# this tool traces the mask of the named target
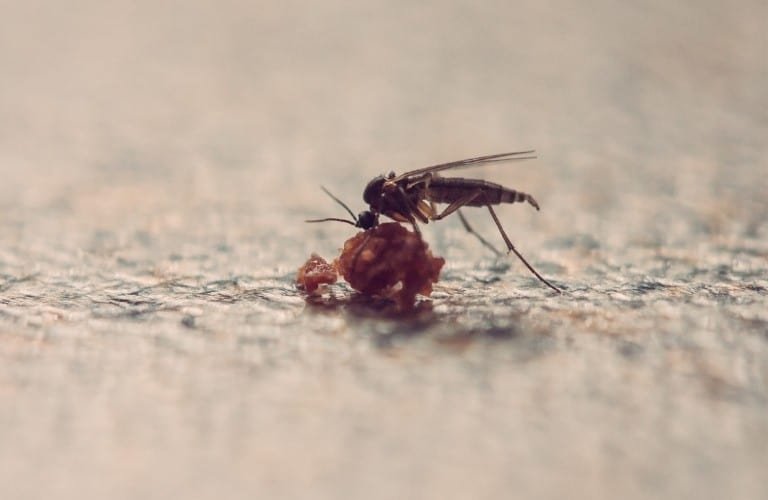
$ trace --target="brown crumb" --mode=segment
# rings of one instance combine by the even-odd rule
[[[345,242],[342,253],[335,263],[339,272],[354,289],[364,294],[382,296],[395,300],[401,308],[412,308],[417,294],[429,296],[445,262],[443,258],[433,256],[427,245],[420,236],[397,223],[385,223],[363,232],[359,233]]]
[[[335,267],[316,254],[314,252],[304,265],[299,268],[296,279],[297,285],[308,293],[312,293],[322,284],[331,284],[336,282],[338,276]]]

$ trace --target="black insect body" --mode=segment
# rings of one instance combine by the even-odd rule
[[[393,172],[386,176],[379,176],[370,181],[364,190],[363,197],[369,208],[356,217],[346,205],[324,188],[325,192],[350,213],[352,220],[329,218],[306,221],[317,222],[332,220],[347,223],[367,230],[379,224],[379,214],[397,221],[410,223],[416,232],[420,232],[417,222],[425,223],[442,219],[456,212],[465,228],[483,244],[497,254],[502,254],[472,228],[459,209],[464,206],[487,207],[509,251],[514,253],[538,279],[556,291],[561,291],[540,275],[515,248],[503,228],[492,206],[504,203],[527,202],[539,211],[539,205],[531,195],[491,182],[478,179],[441,177],[438,172],[451,169],[500,162],[535,158],[533,150],[484,156],[435,165],[397,175]],[[447,204],[440,212],[435,204]]]

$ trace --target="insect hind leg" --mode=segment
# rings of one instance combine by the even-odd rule
[[[442,219],[450,215],[464,206],[470,203],[483,193],[481,190],[476,190],[454,201],[447,206],[441,213],[432,215],[430,216],[430,220],[437,221]]]
[[[450,204],[439,214],[431,215],[430,220],[440,220],[455,212],[458,214],[463,226],[468,232],[474,236],[487,248],[494,252],[498,256],[504,255],[471,227],[468,221],[461,211],[460,208],[470,203],[483,194],[482,190],[476,190]]]
[[[481,235],[473,229],[464,215],[461,210],[457,210],[457,214],[462,224],[466,231],[476,237],[484,246],[492,251],[497,256],[501,256],[504,254],[490,243]]]
[[[552,284],[543,277],[534,269],[514,246],[508,237],[501,224],[491,205],[488,203],[487,207],[495,223],[505,242],[509,251],[514,253],[523,263],[529,270],[533,274],[541,281],[554,290],[559,293],[562,291]]]

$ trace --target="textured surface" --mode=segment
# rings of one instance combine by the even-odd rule
[[[28,2],[5,7],[0,24],[0,498],[487,498],[765,498],[768,455],[768,117],[765,2],[687,2],[646,1],[627,6],[595,0],[577,9],[562,2],[437,2],[419,7],[407,2],[289,2],[260,5],[234,1],[176,3]],[[304,225],[303,218],[343,214],[317,187],[324,184],[358,210],[363,186],[372,176],[480,154],[536,147],[539,160],[466,171],[534,194],[543,210],[511,205],[498,211],[511,238],[536,267],[569,293],[555,297],[512,258],[496,260],[450,219],[424,229],[431,248],[448,262],[432,299],[408,317],[393,316],[385,306],[353,298],[342,284],[326,300],[308,304],[291,283],[296,269],[315,250],[329,259],[352,233],[344,224]],[[488,238],[501,244],[485,211],[469,210],[468,217]]]

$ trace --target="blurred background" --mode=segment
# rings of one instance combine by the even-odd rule
[[[4,498],[165,498],[169,497],[370,498],[642,497],[765,498],[764,464],[768,462],[768,180],[765,157],[768,152],[768,7],[764,1],[633,2],[383,2],[309,1],[61,2],[0,2],[0,495]],[[350,305],[344,284],[331,290],[336,299],[309,305],[293,286],[294,271],[314,250],[331,259],[352,232],[345,225],[304,225],[305,218],[344,215],[318,188],[322,183],[359,212],[363,186],[374,176],[467,157],[536,148],[538,160],[461,171],[534,194],[543,210],[511,205],[498,212],[515,244],[542,273],[569,292],[555,298],[513,260],[494,260],[452,218],[425,228],[425,239],[448,263],[432,301],[415,316],[392,318],[373,306]],[[485,211],[466,213],[481,232],[502,246]]]

